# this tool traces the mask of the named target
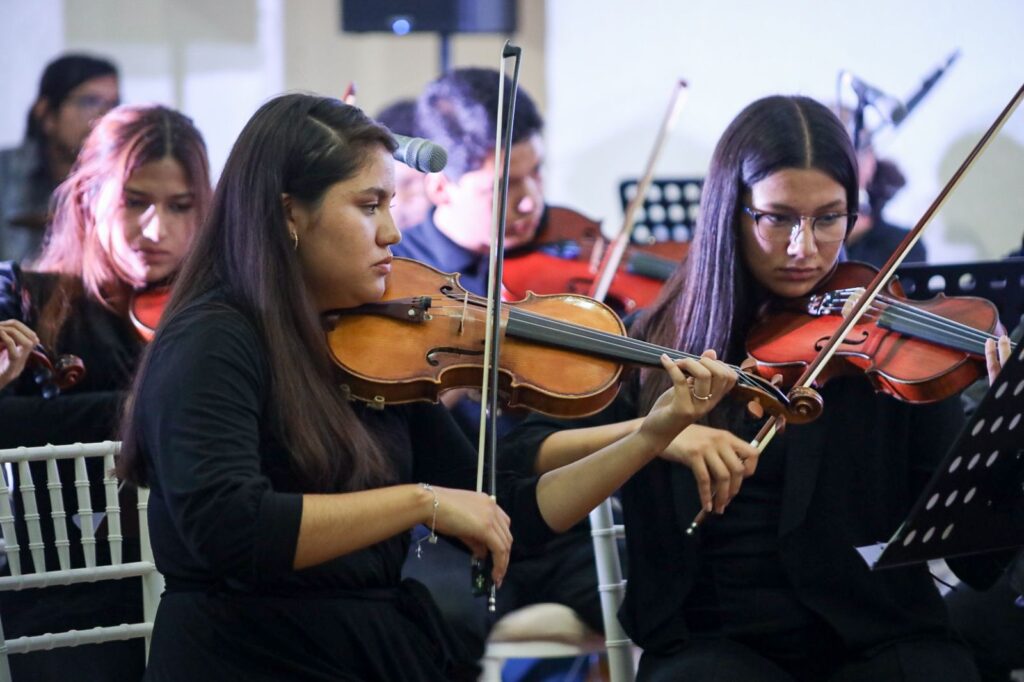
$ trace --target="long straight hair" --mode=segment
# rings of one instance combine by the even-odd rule
[[[106,193],[121,200],[125,185],[137,168],[169,157],[181,165],[193,197],[196,217],[202,218],[208,209],[212,192],[210,182],[206,149],[202,137],[189,118],[174,110],[157,105],[135,106],[124,105],[112,110],[101,118],[90,133],[69,175],[55,192],[51,202],[54,214],[41,255],[29,269],[58,275],[58,288],[40,310],[38,331],[44,343],[53,345],[77,297],[84,295],[113,310],[123,308],[134,285],[111,256],[112,245],[103,243],[100,228],[113,217],[97,212],[98,197]]]
[[[783,169],[814,169],[823,172],[845,188],[848,208],[855,210],[858,198],[857,160],[852,143],[838,118],[824,105],[802,96],[772,96],[756,101],[745,108],[725,130],[715,149],[703,187],[698,231],[686,261],[665,284],[658,300],[637,323],[636,334],[654,343],[696,354],[713,348],[721,359],[736,363],[744,356],[743,344],[758,303],[764,294],[745,264],[740,251],[740,215],[744,195],[755,183]],[[662,371],[642,370],[640,405],[645,414],[670,383]]]
[[[243,129],[230,154],[215,193],[212,209],[181,269],[179,280],[162,320],[161,328],[182,309],[211,290],[219,289],[251,321],[262,339],[270,369],[274,428],[290,454],[293,471],[308,491],[323,492],[364,489],[391,480],[392,474],[382,452],[333,381],[332,363],[319,317],[303,281],[301,267],[288,231],[282,197],[285,193],[314,210],[331,186],[356,175],[376,148],[395,149],[390,133],[356,108],[333,99],[298,94],[277,97],[261,107]],[[119,474],[137,483],[146,485],[147,471],[139,451],[137,426],[142,408],[135,400],[150,370],[148,356],[144,358],[125,411]]]

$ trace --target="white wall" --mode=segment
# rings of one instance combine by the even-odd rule
[[[962,50],[961,58],[897,132],[878,137],[879,154],[897,161],[909,182],[886,211],[891,221],[912,226],[983,131],[1024,81],[1024,3],[1007,0],[960,2],[862,0],[858,3],[782,0],[772,2],[697,0],[559,0],[547,3],[548,187],[551,198],[598,216],[622,220],[617,191],[619,180],[641,174],[676,78],[690,82],[690,96],[658,165],[656,177],[703,176],[717,138],[740,109],[761,95],[798,92],[832,102],[838,70],[846,68],[884,90],[906,98],[954,47]],[[1021,109],[925,237],[933,260],[949,261],[998,256],[1020,245],[1024,222],[1024,113]]]
[[[553,200],[618,223],[621,213],[617,196],[618,180],[641,173],[675,78],[684,77],[691,83],[690,97],[656,171],[659,176],[703,174],[715,141],[729,121],[746,103],[771,92],[797,92],[831,100],[838,70],[846,67],[879,87],[905,97],[954,47],[963,50],[961,59],[897,133],[879,138],[880,153],[898,161],[911,182],[889,207],[889,218],[907,225],[914,223],[971,144],[1024,79],[1024,3],[1014,0],[959,2],[861,0],[860,4],[799,0],[718,0],[519,0],[520,29],[514,40],[524,48],[522,82],[547,113],[548,189]],[[341,34],[338,0],[0,0],[0,94],[0,146],[17,143],[44,64],[63,49],[86,49],[113,57],[122,68],[125,102],[157,101],[178,107],[194,118],[207,140],[216,177],[240,128],[262,101],[283,90],[304,89],[338,94],[351,79],[359,85],[359,104],[372,113],[397,97],[415,95],[438,69],[437,37]],[[946,261],[999,256],[1020,243],[1024,212],[1024,114],[1020,111],[926,236],[933,258]],[[494,66],[502,36],[461,36],[452,41],[453,64]]]
[[[0,62],[0,144],[0,148],[17,144],[23,139],[27,114],[37,91],[39,78],[47,62],[64,47],[63,4],[61,0],[36,0],[30,3],[19,0],[0,0],[0,44],[4,54]]]

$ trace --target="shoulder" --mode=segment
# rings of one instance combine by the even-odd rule
[[[24,316],[22,299],[23,295],[23,275],[20,267],[15,261],[0,261],[0,319],[17,319],[23,321]]]
[[[37,169],[39,165],[38,153],[36,144],[31,141],[27,141],[18,146],[0,150],[0,180],[9,181],[17,177],[29,175]]]
[[[224,344],[230,347],[244,347],[258,353],[262,342],[254,322],[237,307],[218,294],[209,294],[187,304],[172,315],[156,341],[160,341],[164,344],[180,344],[185,347],[203,346]]]
[[[255,324],[240,310],[223,301],[204,297],[175,312],[159,330],[147,351],[139,384],[140,402],[154,401],[161,404],[161,412],[183,410],[187,404],[201,410],[201,405],[259,405],[265,400],[269,384],[269,363]]]

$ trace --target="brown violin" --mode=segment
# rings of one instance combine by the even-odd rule
[[[908,300],[897,280],[892,279],[857,324],[849,331],[817,380],[819,386],[834,376],[865,374],[877,390],[909,403],[929,403],[953,396],[986,374],[984,342],[1003,333],[996,307],[986,299],[971,297],[947,297],[941,294],[927,301]],[[864,263],[841,262],[817,290],[804,298],[768,303],[748,338],[748,354],[757,362],[756,371],[763,377],[782,374],[784,387],[793,385],[841,323],[862,289],[873,280],[878,270]]]
[[[331,353],[351,397],[381,406],[390,403],[436,400],[447,389],[480,386],[484,351],[486,301],[464,290],[458,283],[458,274],[447,274],[413,260],[396,257],[383,300],[354,308],[330,311],[322,315]],[[627,337],[621,320],[608,306],[582,295],[533,295],[502,307],[502,336],[498,387],[510,407],[521,407],[562,418],[579,417],[599,412],[616,396],[624,364],[659,367],[662,353],[676,360],[694,356]],[[757,403],[768,413],[778,414],[797,424],[813,420],[821,411],[821,399],[813,389],[788,397],[762,378],[741,372],[733,395]]]
[[[169,300],[171,290],[170,286],[157,286],[134,292],[129,307],[129,318],[141,338],[148,343],[152,341],[166,305]]]
[[[523,298],[531,291],[538,294],[574,293],[586,295],[592,288],[609,242],[601,234],[599,223],[569,208],[548,206],[545,210],[539,230],[532,245],[506,252],[503,273],[503,285],[514,298]],[[629,313],[652,304],[665,282],[685,256],[689,244],[682,242],[656,242],[649,245],[630,245],[617,271],[606,299],[612,308],[621,313]]]
[[[85,376],[86,370],[83,362],[79,357],[69,354],[54,355],[48,348],[40,344],[35,347],[30,353],[27,364],[32,369],[34,381],[39,386],[43,398],[49,399],[74,386]]]

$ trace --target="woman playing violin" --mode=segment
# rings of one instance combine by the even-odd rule
[[[411,528],[417,524],[461,541],[477,556],[491,555],[496,584],[505,577],[514,526],[517,542],[541,541],[573,524],[718,400],[693,398],[728,391],[736,374],[709,358],[664,364],[671,384],[634,435],[601,452],[539,478],[502,478],[498,492],[501,508],[487,495],[467,491],[474,479],[475,455],[443,406],[420,403],[376,409],[346,401],[334,378],[319,312],[373,303],[382,297],[391,268],[390,247],[400,240],[388,206],[395,192],[391,134],[355,108],[327,98],[291,94],[271,100],[254,115],[234,145],[217,188],[211,212],[185,262],[163,322],[140,369],[126,414],[121,472],[150,488],[150,527],[157,564],[168,584],[155,620],[147,679],[320,679],[441,680],[453,677],[454,643],[423,587],[399,579]],[[386,354],[390,340],[381,338],[379,351]]]
[[[20,320],[35,330],[43,344],[57,352],[77,355],[86,365],[86,376],[75,388],[51,398],[42,397],[31,368],[0,392],[0,447],[91,442],[114,438],[121,404],[144,345],[129,320],[128,309],[132,292],[173,277],[211,196],[205,143],[191,121],[180,113],[160,106],[121,106],[106,114],[91,131],[71,172],[54,196],[54,216],[41,256],[28,271],[12,263],[0,264],[0,317]],[[96,626],[97,603],[105,603],[112,625],[130,621],[124,610],[141,609],[138,587],[131,580],[47,590],[43,599],[38,592],[4,593],[4,632],[8,636]],[[125,679],[142,674],[143,647],[138,642],[103,644],[97,652],[84,648],[68,648],[13,657],[12,668],[28,670],[45,678],[48,670],[58,679],[73,665],[79,679]],[[74,486],[65,486],[66,508],[77,509]],[[94,508],[103,508],[102,490],[94,490]],[[73,470],[62,474],[62,480],[74,480]],[[43,537],[50,552],[54,539]]]
[[[889,538],[959,431],[964,417],[955,399],[916,407],[874,392],[864,377],[843,377],[822,387],[825,411],[815,423],[789,427],[760,454],[748,444],[760,424],[740,406],[725,401],[700,424],[686,428],[661,455],[627,483],[623,490],[630,577],[621,617],[628,633],[644,650],[639,680],[976,680],[970,655],[950,637],[943,603],[924,566],[871,573],[854,548]],[[632,331],[642,339],[688,351],[711,347],[727,362],[741,362],[747,334],[763,302],[805,296],[832,272],[855,215],[858,191],[856,156],[842,125],[827,108],[805,97],[768,97],[750,105],[730,124],[716,147],[704,187],[700,226],[686,265],[669,280],[658,302],[641,317]],[[630,433],[665,384],[661,376],[646,371],[635,376],[605,413],[573,423],[532,416],[506,440],[506,452],[540,471],[569,462]],[[700,509],[718,512],[690,537],[684,531]],[[986,566],[962,566],[963,578],[981,578]]]

